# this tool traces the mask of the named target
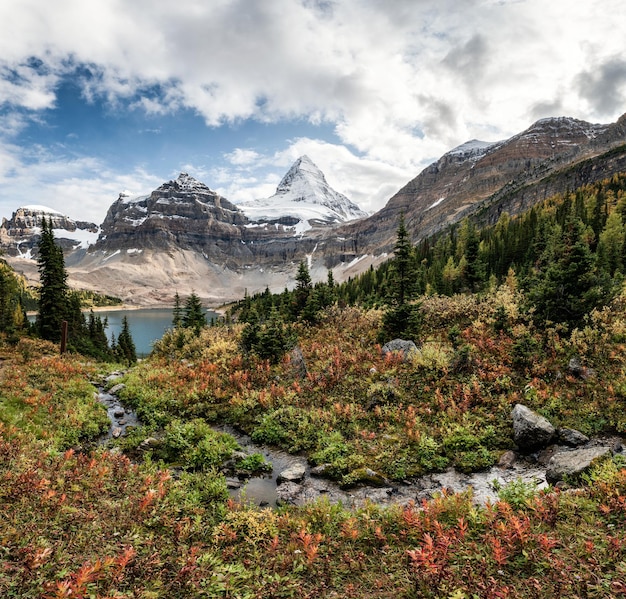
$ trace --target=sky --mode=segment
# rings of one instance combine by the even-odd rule
[[[596,123],[613,123],[626,109],[626,4],[620,0],[56,0],[3,0],[0,4],[0,217],[8,217],[21,205],[44,205],[79,220],[101,223],[119,193],[146,194],[185,171],[235,203],[272,195],[281,178],[299,156],[306,154],[322,169],[330,185],[369,212],[378,211],[397,190],[446,152],[471,139],[498,141],[520,132],[542,117],[568,116]]]

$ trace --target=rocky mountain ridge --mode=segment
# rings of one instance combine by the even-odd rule
[[[510,139],[492,143],[472,140],[446,153],[398,191],[378,213],[346,222],[340,220],[360,214],[344,195],[325,192],[325,178],[307,157],[300,158],[280,183],[273,197],[280,209],[270,215],[266,199],[249,206],[237,206],[185,173],[147,195],[134,198],[122,195],[109,209],[97,242],[87,249],[69,250],[66,259],[71,284],[121,296],[126,302],[146,305],[171,302],[175,291],[182,295],[193,291],[213,305],[265,289],[279,291],[293,284],[299,260],[307,260],[314,281],[326,278],[327,269],[332,267],[336,280],[343,280],[385,260],[393,249],[399,217],[402,213],[413,242],[424,238],[468,216],[484,224],[494,222],[504,210],[513,216],[545,198],[626,170],[626,114],[615,123],[601,126],[569,118],[542,119]],[[327,211],[308,217],[311,209]]]
[[[496,214],[506,210],[513,215],[552,194],[603,178],[626,168],[622,147],[626,145],[626,114],[615,123],[602,126],[564,117],[540,120],[510,139],[490,144],[483,142],[469,142],[445,154],[397,192],[379,212],[366,219],[340,227],[337,232],[343,241],[333,244],[334,251],[343,254],[346,258],[368,252],[376,254],[392,250],[399,216],[404,214],[407,227],[415,243],[468,216],[475,215],[489,208]],[[577,174],[577,168],[585,165],[591,159],[593,166]]]
[[[3,218],[0,227],[0,248],[9,256],[28,259],[35,256],[43,219],[51,223],[57,243],[67,252],[72,252],[81,248],[85,249],[96,241],[100,230],[97,224],[83,221],[77,221],[63,214],[48,207],[39,205],[28,205],[17,209],[10,219]]]

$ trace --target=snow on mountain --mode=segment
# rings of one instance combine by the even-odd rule
[[[446,155],[463,155],[477,157],[484,155],[487,150],[499,142],[486,142],[474,139],[460,145],[446,153]]]
[[[367,214],[345,196],[330,187],[321,171],[306,154],[297,159],[279,184],[273,196],[239,204],[238,206],[253,223],[247,226],[263,226],[269,224],[281,225],[293,228],[294,234],[301,234],[315,225],[341,223],[367,216]]]
[[[54,237],[64,250],[70,250],[85,249],[96,242],[99,234],[99,227],[93,223],[77,221],[58,211],[42,205],[27,205],[17,209],[10,219],[4,218],[0,228],[0,247],[9,255],[29,259],[34,258],[41,231],[42,220],[51,221]]]

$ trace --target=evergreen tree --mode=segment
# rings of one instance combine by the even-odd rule
[[[13,271],[4,261],[0,261],[0,332],[6,333],[11,337],[20,331],[26,330],[27,326],[27,320],[25,311],[22,303],[21,290],[16,277]]]
[[[62,250],[55,244],[51,220],[48,224],[44,218],[42,222],[42,230],[38,248],[39,252],[38,261],[38,268],[40,276],[40,297],[37,321],[37,328],[41,337],[52,342],[59,342],[61,335],[61,325],[68,315],[68,294],[67,277]]]
[[[394,248],[394,257],[391,262],[391,286],[390,291],[392,304],[400,306],[410,300],[414,290],[415,280],[415,271],[412,258],[413,258],[412,246],[408,232],[405,225],[404,215],[401,214],[398,228],[396,234],[396,242]]]
[[[555,225],[539,261],[539,267],[532,276],[530,282],[529,296],[539,319],[577,325],[584,315],[604,301],[608,301],[609,287],[607,280],[603,280],[598,275],[595,263],[595,256],[591,251],[585,236],[585,227],[580,219],[570,214],[563,227]]]
[[[306,261],[304,260],[300,262],[296,276],[296,287],[293,293],[292,314],[294,318],[298,318],[304,310],[310,295],[312,287],[311,279]]]
[[[185,328],[193,328],[198,335],[202,327],[206,326],[206,316],[201,301],[193,290],[191,294],[187,299],[185,303],[184,312],[182,323]]]
[[[410,303],[415,288],[416,272],[414,267],[412,247],[404,221],[404,216],[401,214],[394,251],[394,257],[391,263],[391,287],[390,291],[391,297],[391,305],[383,316],[382,328],[379,341],[384,342],[389,337],[394,338],[407,335],[416,338],[419,331],[419,306]]]
[[[624,249],[626,234],[624,226],[620,212],[616,210],[609,215],[604,228],[600,234],[597,248],[598,262],[599,266],[607,272],[610,276],[614,276],[617,272],[621,272],[623,267]]]
[[[174,299],[173,317],[172,324],[173,328],[179,328],[182,324],[183,312],[181,304],[180,297],[177,290]]]
[[[115,347],[115,353],[117,358],[122,362],[130,366],[137,361],[136,350],[130,331],[127,317],[125,315],[122,320],[122,327],[117,339],[117,343]]]

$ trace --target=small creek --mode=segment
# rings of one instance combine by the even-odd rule
[[[382,505],[401,504],[430,498],[435,493],[445,489],[460,492],[472,487],[475,501],[482,504],[498,498],[494,483],[501,486],[519,479],[536,484],[538,489],[546,486],[545,468],[533,462],[518,458],[507,468],[493,467],[486,471],[466,475],[449,468],[445,472],[431,474],[401,483],[390,483],[384,486],[360,486],[343,490],[335,482],[313,476],[304,456],[292,455],[279,449],[257,445],[246,435],[229,426],[216,426],[215,430],[231,434],[247,454],[261,453],[273,467],[272,473],[242,480],[227,477],[227,483],[232,497],[255,505],[275,507],[280,504],[291,504],[300,505],[325,497],[332,503],[340,502],[347,507],[360,507],[368,501]],[[108,431],[100,437],[99,443],[103,444],[113,438],[126,436],[128,427],[140,426],[136,413],[122,404],[112,388],[113,393],[104,391],[104,386],[98,386],[98,399],[106,408],[111,424]],[[299,463],[306,467],[305,477],[300,483],[286,482],[278,484],[279,473]]]

